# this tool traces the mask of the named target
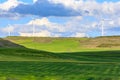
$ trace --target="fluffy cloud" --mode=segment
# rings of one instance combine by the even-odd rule
[[[3,32],[13,32],[14,31],[14,27],[9,25],[9,26],[2,29]]]
[[[111,1],[108,2],[104,1],[103,3],[99,3],[95,0],[64,0],[66,1],[60,0],[48,0],[51,2],[57,4],[62,4],[66,7],[68,7],[78,11],[82,11],[82,15],[86,14],[94,16],[95,15],[99,15],[97,14],[102,15],[109,15],[107,14],[111,15],[116,14],[118,15],[120,10],[120,8],[116,6],[120,5],[120,1],[116,2],[109,2]]]
[[[20,37],[21,36],[34,37],[34,36],[39,37],[51,37],[51,33],[49,31],[45,30],[42,31],[37,33],[20,33]]]
[[[92,16],[98,16],[102,15],[100,16],[104,17],[108,15],[119,15],[120,8],[118,7],[120,4],[120,2],[119,1],[115,3],[116,2],[107,2],[99,3],[95,0],[68,0],[62,1],[64,0],[35,0],[33,4],[19,4],[19,5],[15,7],[10,10],[12,12],[23,14],[29,14],[41,16],[47,17],[48,16],[83,16],[87,15]]]
[[[19,25],[19,24],[12,25],[12,28],[15,29],[10,32],[15,33],[19,34],[18,33],[22,36],[35,36],[48,37],[52,37],[50,36],[55,37],[71,37],[69,36],[73,37],[72,35],[76,36],[77,35],[78,37],[78,34],[74,34],[78,32],[81,33],[85,33],[89,28],[90,27],[86,27],[79,25],[78,26],[79,22],[80,20],[81,22],[81,17],[73,17],[72,22],[71,21],[71,20],[63,24],[57,23],[52,22],[50,21],[45,17],[40,19],[35,19],[28,22],[29,23]],[[11,27],[5,27],[3,30],[2,28],[3,32],[7,32],[5,31]],[[79,34],[79,38],[80,36],[82,37],[84,36]],[[78,22],[76,22],[77,20]],[[82,28],[79,28],[80,27]]]
[[[101,3],[99,3],[95,0],[33,0],[33,4],[26,4],[22,2],[15,0],[9,0],[1,4],[0,5],[0,10],[3,10],[8,12],[9,13],[17,13],[21,15],[35,15],[44,17],[53,16],[62,16],[66,17],[71,16],[90,16],[99,17],[97,16],[105,17],[109,16],[113,17],[120,16],[119,11],[120,11],[120,7],[117,7],[120,5],[120,1],[114,2],[105,2],[105,1]],[[13,16],[12,14],[11,16]]]
[[[87,34],[83,33],[80,33],[78,32],[73,35],[71,36],[74,37],[87,37]]]
[[[33,4],[20,4],[16,7],[9,10],[9,11],[15,13],[13,12],[26,15],[30,14],[32,15],[45,16],[43,17],[52,16],[72,16],[81,15],[80,12],[76,11],[74,11],[74,10],[70,8],[64,7],[64,5],[60,4],[56,4],[49,2],[51,1],[45,0],[39,0],[37,1]]]
[[[33,0],[33,3],[35,3],[39,0]]]
[[[0,18],[5,18],[14,19],[14,20],[18,19],[22,17],[23,17],[25,16],[17,13],[14,13],[8,12],[1,10],[0,11]]]
[[[8,25],[8,26],[4,28],[0,28],[0,33],[2,37],[3,33],[5,35],[7,32],[7,36],[10,36],[13,31],[14,33],[14,26],[10,25]]]
[[[3,10],[7,11],[11,9],[12,8],[18,7],[17,6],[21,3],[16,0],[7,0],[7,1],[1,4],[0,5],[0,9]]]
[[[6,2],[0,3],[0,17],[2,18],[6,18],[17,19],[24,16],[25,15],[22,15],[18,13],[13,13],[9,11],[11,9],[16,7],[20,4],[24,4],[24,3],[17,0],[7,0]]]
[[[44,17],[45,18],[39,19],[35,19],[29,22],[28,25],[34,25],[43,26],[46,25],[44,26],[49,26],[50,24],[49,20],[48,19]]]

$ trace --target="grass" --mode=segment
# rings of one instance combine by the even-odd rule
[[[54,53],[36,50],[24,48],[2,48],[4,49],[0,49],[0,56],[3,58],[0,58],[0,80],[120,80],[120,58],[120,51],[102,51],[86,52],[82,52],[64,53]],[[9,50],[9,54],[8,52]],[[10,58],[7,58],[8,57]]]
[[[118,37],[111,37],[105,38],[107,37],[89,38],[37,38],[17,37],[8,37],[4,39],[0,39],[0,80],[120,80],[120,50],[119,45],[115,45],[118,44],[120,38]],[[108,45],[106,47],[106,44],[110,44]],[[109,43],[112,42],[111,44]]]
[[[6,39],[22,46],[32,49],[42,50],[52,52],[76,52],[91,51],[96,51],[111,50],[118,50],[120,49],[119,40],[120,42],[120,37],[106,37],[90,38],[49,38],[39,37],[41,38],[37,37],[31,37],[33,38],[29,37],[7,37]],[[106,46],[107,45],[109,46]]]
[[[7,78],[4,80],[8,80],[6,79],[10,78],[10,80],[119,80],[120,78],[120,64],[114,64],[104,63],[106,64],[88,63],[72,62],[0,62],[1,66],[0,67],[0,74],[1,78]]]
[[[45,61],[49,60],[48,61],[50,60],[52,63],[52,61],[55,62],[53,61],[61,62],[66,61],[77,62],[82,61],[86,62],[84,61],[95,62],[118,62],[120,61],[119,56],[120,58],[120,51],[96,51],[90,52],[92,51],[88,52],[70,52],[72,53],[68,52],[56,53],[43,51],[31,49],[25,48],[1,48],[0,51],[0,57],[1,55],[0,60],[3,61],[5,60],[8,61],[6,60],[11,61],[27,61],[25,60],[29,61],[33,61],[31,60],[38,61]]]

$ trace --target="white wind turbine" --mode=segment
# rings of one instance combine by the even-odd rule
[[[10,28],[10,24],[8,24],[8,36],[11,36],[11,33],[9,29]]]
[[[106,21],[112,21],[112,19],[106,19],[102,18],[100,23],[101,27],[101,36],[105,36],[105,28],[104,27],[106,26],[104,25]]]
[[[33,22],[32,20],[32,36],[35,36],[35,27],[34,22],[34,18],[32,18]]]
[[[102,18],[105,16],[103,15],[102,17],[102,12],[96,11],[96,15],[97,13],[96,18],[101,22],[97,25],[101,27],[101,36],[104,36],[105,34],[105,22],[112,21],[113,21],[113,19],[108,19]],[[110,14],[111,10],[108,6],[108,10]],[[108,18],[109,16],[112,18],[115,16],[112,17],[109,15]]]
[[[11,36],[12,28],[10,24],[8,24],[8,29],[7,27],[8,35],[9,36]]]
[[[11,32],[15,31],[14,30],[14,27],[9,24],[8,25],[7,27],[2,30],[7,33],[8,33],[8,36],[11,36]]]

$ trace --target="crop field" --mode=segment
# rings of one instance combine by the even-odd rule
[[[120,80],[120,48],[119,43],[120,37],[114,37],[94,38],[95,39],[87,38],[38,38],[12,37],[8,37],[4,39],[0,39],[0,80]]]
[[[119,80],[120,78],[120,64],[112,63],[88,63],[72,62],[20,62],[6,62],[2,61],[4,62],[0,62],[1,66],[0,67],[0,80]]]

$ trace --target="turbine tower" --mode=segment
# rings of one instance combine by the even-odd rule
[[[101,25],[101,36],[104,36],[104,24],[105,20],[103,19],[102,18]]]
[[[101,19],[101,36],[104,36],[105,34],[105,30],[104,25],[106,21],[113,21],[110,19],[103,19],[105,18]]]
[[[32,36],[35,36],[35,27],[34,23],[34,19],[33,17],[32,28],[33,29],[32,32],[33,30]]]
[[[11,30],[10,29],[11,25],[9,23],[8,26],[8,36],[11,36]]]

